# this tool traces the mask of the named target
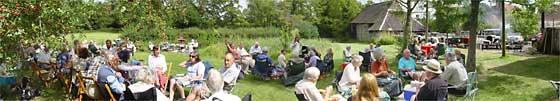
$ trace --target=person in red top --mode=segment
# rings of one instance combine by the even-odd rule
[[[377,79],[377,83],[385,89],[383,90],[388,92],[388,93],[391,97],[395,97],[399,95],[401,92],[401,79],[400,81],[397,77],[396,79],[396,73],[390,70],[390,67],[389,67],[385,58],[385,53],[384,55],[383,51],[374,51],[374,54],[376,61],[371,64],[371,74],[373,74]]]

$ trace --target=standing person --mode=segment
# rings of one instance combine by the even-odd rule
[[[224,68],[223,66],[220,70],[221,75],[222,73],[223,82],[224,80],[223,90],[227,93],[232,93],[229,91],[232,91],[233,87],[236,83],[237,79],[239,75],[240,71],[237,64],[236,65],[235,60],[233,54],[229,53],[227,53],[224,58]]]
[[[370,55],[370,60],[369,60],[372,64],[375,60],[376,61],[374,57],[375,57],[374,54],[375,56],[374,51],[375,53],[375,48],[373,43],[370,43],[368,48],[366,48],[365,52],[369,53]]]
[[[343,51],[343,55],[345,58],[344,57],[345,62],[349,62],[353,59],[352,58],[351,46],[347,46],[345,50]]]
[[[301,51],[302,45],[301,45],[299,36],[298,36],[294,37],[293,43],[292,41],[290,48],[291,47],[292,49],[292,55],[295,56],[299,56],[299,55]]]
[[[320,71],[318,68],[314,67],[310,67],[306,69],[303,75],[303,79],[297,82],[297,83],[295,86],[295,94],[302,94],[304,98],[305,99],[298,99],[300,100],[319,101],[327,101],[332,91],[332,86],[330,86],[323,90],[324,89],[317,89],[316,85],[318,78],[319,80]]]
[[[423,72],[429,80],[423,85],[418,89],[418,92],[416,96],[416,100],[421,101],[429,101],[427,100],[436,101],[434,100],[440,101],[445,100],[448,94],[448,90],[447,89],[448,85],[446,81],[441,78],[440,75],[442,72],[440,68],[440,63],[435,60],[432,59],[427,61],[428,66],[424,66],[423,69],[427,72]]]
[[[106,40],[105,43],[105,48],[104,46],[106,53],[113,54],[116,52],[116,49],[112,47],[113,45],[112,46],[112,41],[110,40]]]
[[[390,101],[390,97],[387,92],[383,91],[383,89],[379,88],[378,84],[377,83],[377,78],[371,74],[364,74],[362,79],[358,88],[357,94],[356,94],[352,97],[352,101]]]
[[[132,56],[134,56],[134,54],[136,51],[136,47],[133,41],[130,41],[129,37],[125,37],[125,41],[126,47]]]
[[[167,70],[167,64],[166,59],[164,55],[160,53],[160,51],[159,47],[154,47],[152,53],[148,58],[148,65],[152,70],[157,77],[158,82],[156,82],[156,85],[159,85],[162,90],[163,86],[162,88],[163,84],[166,83],[168,78],[167,78],[165,74]]]
[[[252,46],[251,47],[251,48],[249,53],[253,56],[255,56],[261,53],[262,51],[260,45],[259,47],[259,42],[258,41],[254,43],[256,44]]]
[[[449,84],[453,86],[454,87],[450,87],[448,90],[450,94],[459,95],[464,95],[466,92],[465,88],[466,88],[467,81],[468,77],[467,72],[463,66],[457,59],[455,55],[455,53],[446,53],[445,56],[445,60],[448,65],[444,70],[445,70],[441,75],[441,77],[442,79],[447,81]]]

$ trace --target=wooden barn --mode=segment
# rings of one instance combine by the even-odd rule
[[[402,11],[400,5],[392,1],[386,1],[388,2],[383,2],[375,4],[369,5],[362,10],[358,16],[357,16],[351,21],[350,26],[351,35],[353,38],[361,41],[368,40],[378,37],[381,33],[386,32],[393,33],[396,35],[400,35],[403,31],[404,23],[405,19],[404,18],[404,13],[402,18],[391,13],[397,11]],[[412,32],[424,32],[424,27],[420,22],[415,19],[411,20]]]

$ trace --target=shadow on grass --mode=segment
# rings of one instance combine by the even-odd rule
[[[506,100],[510,99],[525,100],[531,100],[540,101],[547,100],[553,98],[555,89],[549,84],[542,81],[536,81],[528,79],[510,75],[493,75],[488,77],[488,80],[480,81],[479,86],[481,90],[482,98],[487,100],[491,99],[498,100]]]
[[[560,80],[560,57],[558,56],[547,56],[545,57],[538,57],[525,60],[522,60],[502,66],[494,68],[492,69],[494,70],[502,73],[521,76],[534,78],[546,80]]]

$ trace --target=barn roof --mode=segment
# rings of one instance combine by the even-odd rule
[[[391,1],[386,1],[388,2],[383,2],[375,4],[370,5],[366,7],[361,11],[359,15],[354,18],[351,22],[353,24],[371,24],[370,28],[367,29],[370,31],[403,31],[404,22],[403,18],[391,14],[392,11],[396,10],[400,10],[400,5],[397,4]],[[422,24],[417,21],[418,20],[413,19],[411,23],[413,27],[413,31],[424,31],[424,28]]]

